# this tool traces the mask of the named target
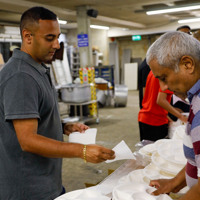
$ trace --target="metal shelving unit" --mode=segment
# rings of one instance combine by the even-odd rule
[[[95,116],[83,116],[83,107],[81,106],[86,105],[88,105],[93,103],[97,103],[97,100],[92,100],[90,101],[77,103],[75,102],[66,102],[64,103],[70,106],[74,106],[74,114],[76,115],[73,117],[77,119],[77,121],[85,123],[93,120],[96,120],[97,125],[99,122],[99,118],[98,107],[97,110],[97,115]],[[63,123],[69,122],[68,121],[67,122],[68,118],[63,118],[62,120],[62,124]],[[77,106],[80,106],[80,115],[78,115],[77,108]]]
[[[79,53],[78,48],[74,48],[73,46],[69,46],[68,48],[68,52],[69,62],[71,70],[71,73],[73,80],[78,77],[79,77],[80,60],[80,56]]]

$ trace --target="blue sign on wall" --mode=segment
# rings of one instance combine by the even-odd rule
[[[79,34],[77,35],[78,43],[78,47],[87,47],[89,44],[88,38],[88,34]]]

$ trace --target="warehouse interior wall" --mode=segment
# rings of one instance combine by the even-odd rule
[[[99,52],[103,53],[103,65],[109,65],[109,43],[113,42],[117,42],[118,43],[119,51],[119,63],[121,64],[122,53],[124,49],[131,49],[132,54],[131,57],[134,58],[142,58],[142,61],[145,57],[148,47],[161,35],[157,34],[147,35],[142,35],[142,39],[139,41],[132,41],[132,40],[131,36],[117,37],[112,40],[113,38],[108,37],[108,33],[109,33],[107,30],[91,29],[91,33],[92,39],[91,37],[92,47],[94,49],[98,49]],[[64,39],[70,47],[72,44],[72,46],[77,47],[77,29],[75,28],[73,29],[69,29],[62,35],[66,37]],[[1,46],[1,52],[3,53],[5,62],[9,59],[9,55],[5,54],[4,50],[4,46]],[[5,45],[5,41],[0,44]],[[14,44],[12,41],[12,45]]]
[[[124,37],[117,38],[118,43],[119,47],[119,56],[120,62],[121,64],[121,59],[123,50],[126,49],[131,49],[132,53],[132,58],[142,58],[142,60],[146,57],[146,53],[149,47],[149,46],[160,36],[156,34],[154,35],[146,35],[141,37],[143,38],[139,41],[132,41],[132,36]]]
[[[103,65],[108,65],[109,63],[109,39],[107,34],[107,30],[101,30],[95,29],[91,29],[92,41],[92,47],[99,50],[99,52],[103,53]]]
[[[131,57],[129,62],[126,61],[126,63],[130,63],[137,62],[137,67],[139,66],[146,56],[146,53],[149,47],[161,34],[143,35],[142,34],[141,40],[137,41],[132,41],[132,37],[128,36],[113,38],[108,37],[108,30],[91,29],[91,37],[92,47],[93,51],[94,49],[102,53],[103,53],[103,65],[109,65],[109,43],[117,43],[118,49],[119,55],[118,53],[119,73],[119,82],[120,84],[124,84],[124,77],[125,67],[122,61],[124,57],[123,52],[127,52],[124,50],[130,50],[131,54]],[[76,29],[72,29],[67,32],[67,41],[68,45],[72,45],[77,48],[77,33]]]
[[[109,63],[109,50],[108,46],[109,42],[109,39],[107,35],[107,31],[105,30],[91,29],[91,33],[92,37],[91,40],[92,44],[92,48],[98,49],[99,52],[103,53],[103,65],[108,65]],[[69,29],[67,33],[67,41],[68,45],[73,45],[71,46],[77,47],[77,29]]]
[[[132,51],[132,58],[142,58],[142,60],[145,58],[147,50],[152,43],[161,35],[159,34],[154,34],[152,35],[143,35],[141,40],[139,41],[132,41],[132,40],[131,36],[121,37],[115,38],[114,42],[118,42],[119,50],[119,63],[121,63],[121,59],[123,50],[126,49],[131,49]],[[109,42],[112,42],[110,38],[108,36],[108,31],[105,30],[91,29],[92,41],[92,47],[96,48],[101,52],[103,53],[103,65],[108,65],[109,63]],[[77,30],[75,29],[69,29],[67,33],[67,41],[68,45],[72,45],[77,48]]]
[[[69,29],[66,34],[67,42],[70,47],[71,45],[75,47],[77,47],[77,29]]]

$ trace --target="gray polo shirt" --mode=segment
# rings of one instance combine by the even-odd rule
[[[48,158],[22,151],[18,141],[16,135],[12,122],[13,119],[19,119],[38,118],[38,134],[42,135],[46,137],[61,141],[63,140],[62,131],[57,103],[57,98],[55,90],[51,84],[47,74],[47,67],[36,62],[26,53],[16,49],[13,54],[12,58],[8,61],[4,68],[0,72],[0,200],[51,200],[58,196],[62,192],[61,171],[62,159],[54,158]]]

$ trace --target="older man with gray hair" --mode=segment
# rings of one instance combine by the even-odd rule
[[[152,194],[157,195],[163,193],[177,192],[186,185],[190,188],[188,192],[179,199],[184,200],[195,200],[200,199],[200,79],[200,42],[186,33],[175,31],[177,32],[169,32],[163,35],[151,45],[147,53],[147,61],[155,77],[159,79],[161,89],[164,90],[168,89],[174,92],[178,96],[182,98],[188,97],[191,105],[188,123],[184,140],[184,152],[187,159],[187,164],[173,179],[167,179],[153,180],[150,182],[150,186],[154,186],[158,189]]]

